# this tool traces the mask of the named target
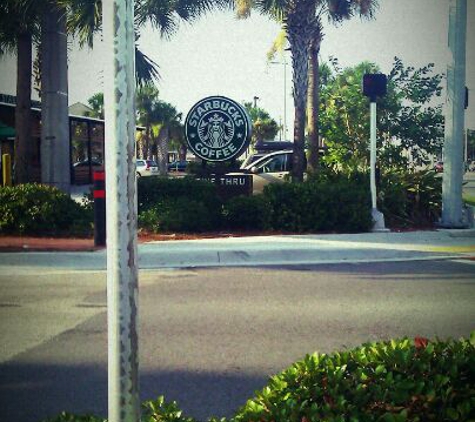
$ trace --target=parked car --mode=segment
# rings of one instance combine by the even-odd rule
[[[168,164],[168,171],[177,172],[185,172],[189,162],[185,160],[178,161],[175,161],[171,163]]]
[[[73,184],[78,185],[87,184],[91,184],[93,180],[93,171],[104,170],[103,163],[96,160],[83,160],[74,163],[73,166],[72,176]]]
[[[159,174],[159,170],[158,165],[155,161],[151,160],[136,159],[136,165],[137,177],[141,177],[148,176],[157,175]]]
[[[248,174],[252,175],[253,183],[253,194],[262,193],[265,186],[270,183],[282,183],[290,173],[292,166],[292,159],[293,151],[288,149],[287,150],[277,151],[264,155],[249,164],[244,163],[238,172],[228,173],[232,175]]]
[[[437,161],[434,166],[434,168],[435,172],[439,173],[443,172],[443,161]]]

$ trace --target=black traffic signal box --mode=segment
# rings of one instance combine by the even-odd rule
[[[384,74],[364,74],[363,79],[363,94],[368,97],[369,97],[371,102],[375,102],[377,97],[385,96],[387,92],[387,76]]]

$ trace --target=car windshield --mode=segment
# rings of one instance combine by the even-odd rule
[[[149,160],[147,162],[148,165],[153,167],[157,167],[158,165],[155,161]]]

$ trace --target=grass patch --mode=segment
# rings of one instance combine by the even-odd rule
[[[475,197],[474,195],[470,195],[464,194],[463,197],[463,201],[464,199],[465,203],[471,206],[475,206]]]

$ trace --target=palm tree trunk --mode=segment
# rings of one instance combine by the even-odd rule
[[[178,150],[179,158],[180,161],[184,161],[186,160],[187,150],[187,146],[185,142],[181,142]]]
[[[41,90],[42,108],[42,131],[41,154],[42,182],[54,186],[69,194],[70,188],[71,169],[68,99],[67,50],[66,19],[65,12],[49,4],[42,17],[41,45],[42,63]]]
[[[294,148],[292,168],[292,179],[298,181],[302,181],[305,167],[305,153],[304,148],[305,140],[306,106],[308,83],[308,46],[304,39],[289,32],[289,43],[291,47],[292,54],[293,74],[294,98],[295,115],[294,124]]]
[[[167,176],[168,168],[167,166],[168,162],[168,149],[169,129],[168,125],[164,125],[160,131],[158,136],[157,149],[157,159],[159,170],[159,174],[163,176]]]
[[[32,86],[31,82],[32,76],[32,37],[30,32],[24,32],[19,35],[17,41],[17,102],[15,112],[15,129],[16,133],[15,142],[15,150],[14,154],[15,168],[14,174],[15,184],[19,184],[28,183],[33,181],[33,148],[31,136],[31,94]]]
[[[320,146],[319,137],[319,98],[320,90],[319,61],[318,56],[320,48],[321,39],[314,39],[310,48],[310,56],[308,78],[309,78],[308,97],[308,129],[309,157],[308,166],[311,171],[317,171],[319,158],[319,150]]]

